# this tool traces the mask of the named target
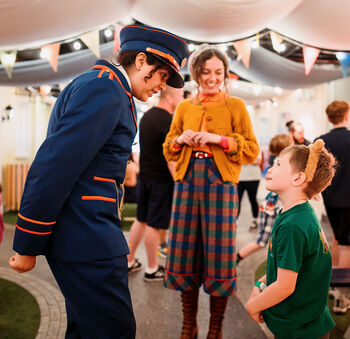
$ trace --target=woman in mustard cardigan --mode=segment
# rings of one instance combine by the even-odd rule
[[[199,289],[202,284],[205,292],[210,294],[210,324],[207,338],[222,338],[222,322],[227,303],[228,296],[234,295],[236,280],[236,252],[235,247],[236,221],[238,205],[237,186],[241,165],[251,163],[258,157],[259,149],[244,102],[238,98],[230,97],[219,89],[228,78],[229,61],[226,54],[209,45],[203,45],[190,57],[189,64],[191,75],[200,87],[195,98],[186,100],[178,105],[169,132],[163,145],[164,154],[167,161],[176,161],[174,198],[170,226],[168,252],[165,274],[165,286],[171,289],[180,290],[183,306],[184,320],[181,338],[197,338],[198,329],[196,319]]]

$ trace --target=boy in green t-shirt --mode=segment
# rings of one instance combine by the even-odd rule
[[[312,208],[308,202],[313,196],[322,191],[330,184],[335,172],[335,158],[323,148],[324,144],[323,140],[318,140],[308,147],[301,145],[293,145],[283,150],[272,168],[270,168],[266,176],[267,184],[267,189],[278,194],[283,204],[283,209],[276,219],[270,239],[267,262],[267,271],[265,276],[258,280],[254,287],[246,307],[249,314],[255,322],[264,322],[278,339],[286,338],[290,339],[299,338],[307,339],[328,338],[328,334],[334,326],[327,304],[327,299],[332,267],[332,259],[326,239]]]

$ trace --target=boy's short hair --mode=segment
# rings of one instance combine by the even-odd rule
[[[269,150],[272,155],[278,156],[282,150],[291,145],[291,141],[290,137],[286,134],[278,134],[271,139],[269,145]]]
[[[337,162],[333,155],[324,148],[323,148],[320,154],[316,170],[313,177],[312,181],[307,183],[307,187],[303,191],[310,200],[316,194],[321,192],[329,186],[335,174]],[[306,167],[310,152],[310,148],[304,145],[291,145],[282,151],[280,155],[291,153],[290,157],[289,162],[293,170],[297,172],[304,172]]]
[[[333,124],[337,124],[342,122],[349,111],[349,103],[346,101],[333,101],[332,103],[327,106],[326,111],[329,121]]]

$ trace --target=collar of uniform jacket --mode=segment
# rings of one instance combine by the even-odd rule
[[[106,60],[101,59],[96,61],[95,65],[103,65],[109,68],[114,72],[117,74],[120,79],[125,89],[130,93],[131,93],[131,83],[126,71],[125,70],[122,66],[116,66],[112,64]],[[120,73],[123,75],[119,77]]]

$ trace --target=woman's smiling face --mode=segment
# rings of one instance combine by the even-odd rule
[[[208,94],[214,94],[218,92],[223,82],[225,77],[225,73],[224,64],[218,57],[214,56],[209,59],[203,64],[201,73],[199,77],[199,84],[203,93]]]

